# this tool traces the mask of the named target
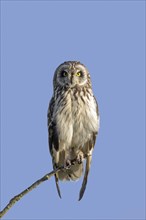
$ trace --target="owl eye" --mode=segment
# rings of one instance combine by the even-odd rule
[[[65,71],[62,71],[61,74],[62,77],[65,77],[69,74]]]
[[[81,71],[80,71],[75,74],[75,75],[79,77],[82,75]]]

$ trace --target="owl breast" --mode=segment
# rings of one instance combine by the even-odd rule
[[[97,133],[99,128],[99,119],[97,113],[97,109],[96,103],[94,97],[92,93],[89,93],[87,96],[83,95],[83,92],[79,92],[75,94],[73,90],[70,91],[70,92],[66,94],[65,99],[61,101],[60,100],[58,106],[56,109],[56,120],[58,136],[59,136],[60,145],[63,149],[76,148],[83,147],[83,146],[90,138],[93,133]]]

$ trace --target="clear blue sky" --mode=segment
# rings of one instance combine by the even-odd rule
[[[58,197],[55,187],[54,178],[46,182],[20,200],[7,214],[4,219],[107,219],[144,219],[144,198],[145,190],[144,178],[145,172],[144,159],[145,146],[144,142],[145,132],[144,118],[145,108],[144,103],[145,97],[145,53],[144,49],[145,41],[144,30],[145,26],[144,13],[144,1],[74,1],[70,2],[64,1],[1,1],[1,8],[2,12],[1,35],[2,46],[1,51],[1,169],[1,209],[5,206],[10,199],[52,169],[51,159],[48,150],[47,117],[47,110],[49,101],[52,95],[52,80],[55,68],[61,63],[67,60],[79,60],[85,64],[90,71],[94,92],[99,104],[101,119],[101,127],[94,151],[92,165],[87,188],[83,199],[78,203],[78,197],[81,181],[65,183],[61,183],[62,201]]]

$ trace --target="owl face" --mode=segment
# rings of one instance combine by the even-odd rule
[[[54,86],[58,85],[62,87],[68,87],[72,88],[76,86],[84,86],[88,81],[90,77],[88,72],[85,66],[79,62],[75,61],[67,61],[60,65],[56,70],[54,76]]]

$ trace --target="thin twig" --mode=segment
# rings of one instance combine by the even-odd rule
[[[0,218],[4,216],[14,204],[18,201],[25,195],[35,188],[43,182],[47,180],[54,175],[60,171],[60,170],[69,169],[73,166],[79,163],[78,162],[76,159],[74,159],[70,161],[71,163],[71,165],[69,166],[62,166],[58,168],[57,169],[52,171],[41,178],[35,182],[30,186],[19,194],[13,197],[5,207],[0,213]],[[88,156],[86,155],[85,154],[83,160]]]
[[[19,194],[13,197],[3,210],[0,213],[0,218],[4,216],[14,204],[18,201],[25,195],[35,188],[43,182],[47,180],[51,177],[58,172],[63,169],[65,169],[65,167],[61,167],[57,168],[58,169],[52,171],[44,176],[40,179],[35,182],[30,186]]]

